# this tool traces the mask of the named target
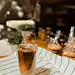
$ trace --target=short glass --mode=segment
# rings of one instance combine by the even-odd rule
[[[19,52],[18,50],[19,57],[19,61],[20,71],[22,75],[35,75],[35,71],[36,67],[35,68],[36,58],[36,52],[38,48],[36,44],[20,44],[19,47]]]

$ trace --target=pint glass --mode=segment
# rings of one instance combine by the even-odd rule
[[[19,47],[19,52],[18,50],[19,57],[19,61],[20,71],[22,75],[35,75],[35,70],[36,56],[36,52],[38,48],[36,44],[20,44]]]

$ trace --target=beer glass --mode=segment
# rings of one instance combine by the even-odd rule
[[[19,52],[18,50],[19,57],[19,61],[20,71],[22,75],[35,75],[35,70],[36,56],[36,52],[38,48],[36,44],[20,44],[19,47]]]

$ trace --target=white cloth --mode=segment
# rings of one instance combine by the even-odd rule
[[[42,48],[38,48],[37,56],[36,60],[37,59],[36,63],[37,61],[36,66],[36,75],[62,75],[62,73],[56,69],[54,65],[51,60],[52,60],[52,56],[51,58],[52,54],[53,53],[51,53],[46,50]]]
[[[16,49],[14,48],[16,47],[11,47],[11,45],[6,41],[8,40],[0,40],[0,56],[6,56],[8,57],[0,58],[0,75],[20,75],[19,67],[18,58],[18,53]]]
[[[75,75],[75,61],[65,57],[61,56],[59,56],[50,52],[49,52],[46,50],[42,48],[38,48],[38,50],[36,56],[36,60],[35,58],[36,62],[36,68],[35,66],[36,70],[36,75]],[[19,65],[17,52],[14,52],[13,54],[7,57],[3,58],[0,59],[0,75],[21,75],[19,69]],[[1,47],[0,45],[0,49],[3,49]]]
[[[37,57],[36,60],[37,58],[36,71],[36,75],[75,75],[75,61],[70,59],[63,56],[59,56],[53,53],[49,52],[46,50],[42,48],[39,48],[37,53]]]
[[[14,52],[13,54],[7,57],[3,58],[0,59],[0,75],[21,75],[19,70],[18,57],[17,52]]]
[[[12,50],[10,45],[9,44],[6,40],[0,40],[0,56],[6,56],[12,54]]]

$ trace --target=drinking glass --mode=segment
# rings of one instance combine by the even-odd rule
[[[38,48],[36,44],[20,44],[19,47],[19,52],[18,50],[19,57],[19,61],[20,71],[22,75],[35,75],[35,70],[36,56],[36,52]]]

